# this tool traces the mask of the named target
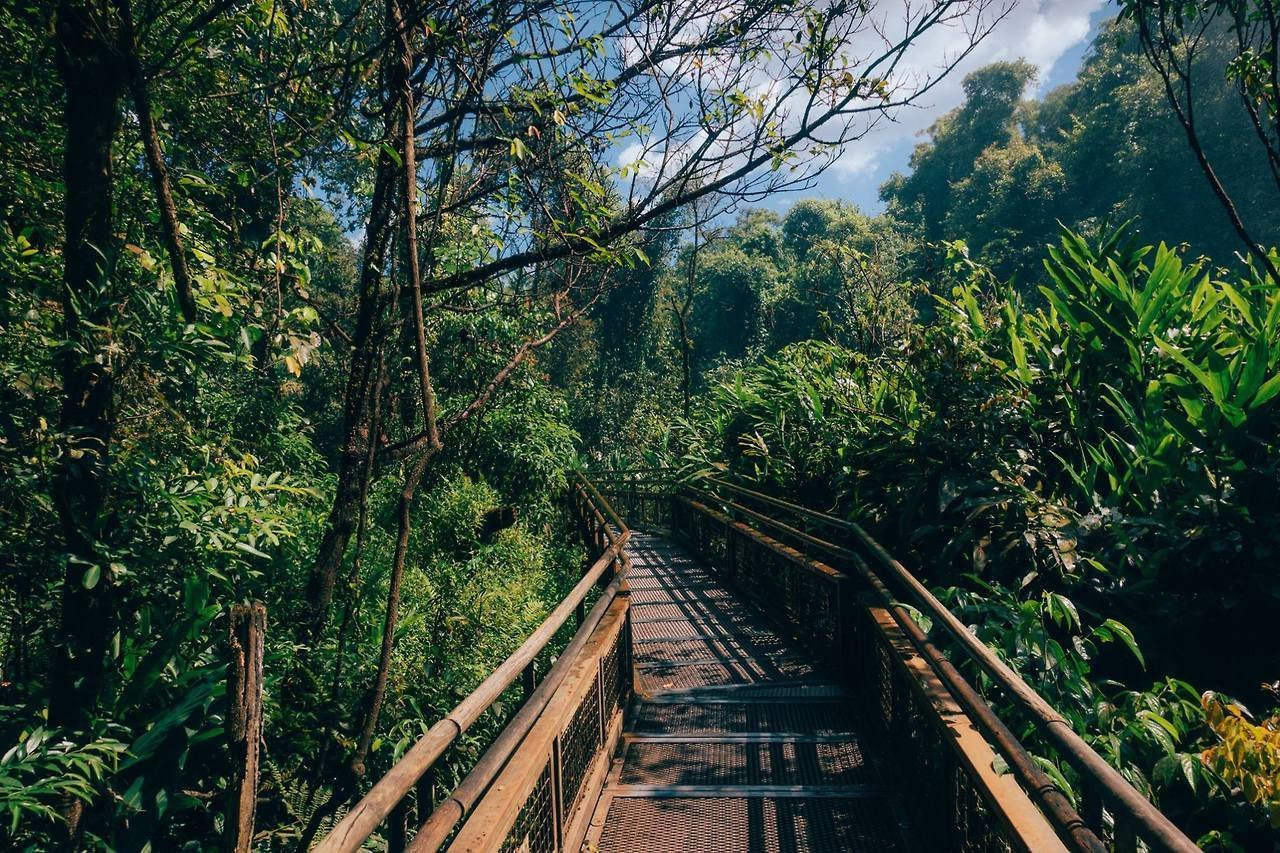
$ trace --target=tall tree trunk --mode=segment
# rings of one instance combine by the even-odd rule
[[[305,639],[314,639],[323,630],[341,566],[359,516],[365,465],[371,442],[378,441],[372,426],[372,399],[379,386],[378,354],[383,342],[382,314],[387,300],[384,277],[395,197],[394,186],[400,171],[384,147],[379,156],[364,250],[356,319],[345,394],[343,444],[335,495],[325,532],[310,575],[307,594],[309,613],[304,629]],[[388,130],[389,135],[395,132],[393,123]]]
[[[394,647],[402,583],[412,525],[412,508],[415,493],[430,460],[441,447],[425,335],[425,319],[422,300],[417,237],[417,178],[415,154],[415,109],[411,77],[414,64],[412,49],[399,0],[388,0],[388,17],[397,34],[395,41],[398,54],[394,82],[399,85],[403,124],[401,151],[404,164],[404,214],[406,269],[412,301],[413,320],[425,432],[429,446],[409,467],[401,493],[398,511],[398,533],[386,604],[381,649],[374,687],[359,741],[350,763],[351,775],[361,777],[377,726],[385,696]]]
[[[160,215],[160,220],[174,278],[175,289],[182,314],[186,323],[195,323],[197,311],[193,283],[183,247],[177,209],[152,110],[147,80],[141,64],[129,0],[116,0],[121,26],[121,50],[128,73],[128,80]]]
[[[112,580],[99,544],[105,533],[105,494],[113,427],[113,376],[111,359],[104,351],[112,316],[108,269],[115,252],[112,200],[113,186],[112,147],[119,125],[119,101],[125,84],[112,36],[118,25],[106,2],[63,0],[56,14],[57,65],[65,91],[63,288],[61,296],[64,344],[58,358],[63,394],[60,425],[68,440],[59,461],[53,491],[67,556],[62,592],[60,642],[55,652],[50,689],[49,723],[72,731],[88,729],[106,673],[106,651],[113,631]],[[71,836],[77,835],[81,806],[75,801],[63,809]]]
[[[401,589],[412,525],[412,508],[416,490],[435,451],[429,448],[409,465],[400,497],[398,509],[398,533],[388,591],[379,661],[374,684],[358,744],[350,762],[350,774],[358,779],[364,775],[365,765],[377,727],[381,709],[385,699],[388,678],[394,649]]]

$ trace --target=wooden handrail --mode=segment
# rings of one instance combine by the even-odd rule
[[[494,793],[477,804],[475,811],[461,828],[449,847],[450,853],[477,853],[501,849],[538,778],[550,762],[559,761],[557,741],[562,737],[568,723],[600,675],[600,663],[609,644],[625,636],[628,605],[627,595],[618,595],[612,602],[582,652],[574,657],[570,674],[534,725],[520,750],[504,768],[494,783]],[[565,800],[550,806],[553,811],[561,809],[555,832],[557,836],[553,850],[577,850],[577,845],[568,844],[569,812],[574,803]],[[608,752],[596,755],[594,761],[607,760]],[[562,793],[551,795],[554,802]],[[560,785],[553,778],[552,787]],[[529,846],[513,848],[527,850]]]
[[[411,853],[434,853],[463,818],[468,815],[504,769],[516,749],[520,747],[590,640],[596,628],[618,595],[623,578],[619,576],[614,579],[589,612],[581,627],[537,689],[472,770],[443,802],[438,804],[416,834],[407,849]]]
[[[618,535],[614,535],[605,527],[610,543],[573,588],[530,636],[470,694],[442,719],[435,723],[313,849],[322,853],[354,853],[444,753],[485,711],[489,709],[548,645],[571,616],[578,613],[589,593],[616,564],[620,567],[625,563],[624,549],[631,531],[618,519]],[[553,695],[553,689],[530,696],[526,704],[538,709],[529,713],[534,720]],[[595,499],[589,502],[597,513],[602,507],[617,520],[611,506],[593,489]],[[584,619],[574,638],[589,636],[592,625]],[[513,751],[518,741],[509,744]]]
[[[606,499],[600,493],[591,480],[581,473],[576,474],[579,481],[588,491],[592,499],[593,507],[603,511],[608,518],[620,532],[628,529],[626,524]]]
[[[1002,688],[1042,731],[1068,761],[1103,797],[1109,807],[1123,820],[1131,821],[1140,836],[1157,849],[1190,853],[1200,848],[1079,736],[1069,722],[975,635],[908,570],[858,524],[823,513],[713,477],[704,479],[729,491],[851,533],[868,555],[900,585],[912,604],[944,628],[965,654]]]

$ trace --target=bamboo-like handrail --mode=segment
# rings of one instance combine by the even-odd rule
[[[320,853],[354,853],[446,751],[521,675],[551,641],[563,626],[583,606],[587,595],[601,582],[607,571],[625,564],[624,550],[631,532],[607,503],[583,477],[578,477],[592,493],[591,508],[602,523],[601,509],[616,521],[619,530],[616,535],[603,523],[609,544],[568,594],[529,637],[470,694],[442,719],[435,723],[313,849]],[[555,684],[548,685],[554,668],[544,680],[545,690],[531,695],[521,710],[531,709],[520,720],[531,725],[554,694]],[[588,638],[594,626],[589,618],[583,620],[571,643]],[[503,741],[508,757],[519,745],[519,738],[511,737]],[[612,583],[601,597],[613,598],[619,586]],[[494,777],[501,768],[500,762],[493,772]],[[556,676],[561,679],[565,676],[563,669]]]
[[[705,481],[752,500],[779,508],[852,534],[861,548],[900,585],[912,604],[944,628],[964,653],[1010,696],[1061,753],[1063,757],[1103,798],[1118,822],[1126,822],[1154,849],[1192,853],[1199,847],[1082,739],[1067,720],[980,640],[901,563],[859,525],[714,477],[707,477]]]

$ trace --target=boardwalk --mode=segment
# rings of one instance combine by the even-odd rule
[[[621,756],[612,766],[588,834],[586,848],[604,851],[681,851],[687,853],[734,851],[912,851],[901,786],[885,756],[860,738],[847,693],[791,647],[767,620],[740,601],[707,569],[670,541],[636,532],[631,541],[630,589],[636,700],[627,724]]]

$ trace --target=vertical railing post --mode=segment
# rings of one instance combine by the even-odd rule
[[[608,655],[601,655],[597,662],[596,671],[598,722],[598,744],[603,746],[607,735],[608,727],[606,715],[605,680],[604,676],[605,662]]]
[[[266,607],[261,601],[248,604],[235,604],[231,609],[229,621],[229,640],[230,662],[228,678],[228,699],[227,732],[232,762],[232,770],[222,848],[229,853],[248,853],[252,846],[259,776],[259,754],[263,724],[263,659],[266,624]]]
[[[1103,838],[1103,801],[1095,786],[1084,784],[1082,794],[1081,817],[1087,827],[1099,838]]]
[[[561,849],[563,844],[564,820],[565,816],[564,811],[565,807],[563,793],[562,740],[563,732],[553,739],[550,770],[551,774],[551,800],[553,824],[553,836],[557,850]]]
[[[417,820],[419,825],[423,824],[434,809],[436,769],[434,764],[419,778],[415,785],[415,798],[417,813]]]
[[[1131,821],[1123,819],[1119,814],[1114,815],[1115,820],[1114,833],[1114,850],[1118,853],[1136,853],[1137,847],[1137,840],[1135,827]]]
[[[403,853],[407,845],[409,810],[408,796],[399,801],[393,808],[388,820],[388,834],[387,847],[388,853]]]
[[[536,660],[530,662],[522,671],[521,680],[523,701],[527,701],[537,687],[536,674]]]
[[[628,606],[624,615],[622,661],[622,671],[619,676],[623,678],[620,701],[625,705],[633,691],[634,665],[632,650],[633,642],[631,612],[630,606]]]
[[[949,849],[958,850],[969,849],[965,843],[967,834],[966,828],[968,815],[962,812],[962,799],[958,793],[956,764],[953,753],[948,744],[941,743],[936,757],[941,765],[937,774],[943,789],[938,792],[941,799],[938,810],[940,814],[947,815],[950,826],[945,828],[948,830]],[[928,725],[921,718],[917,724]]]

